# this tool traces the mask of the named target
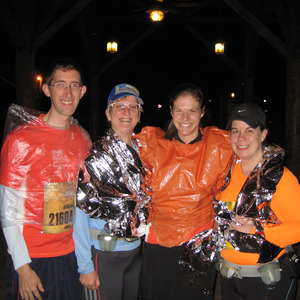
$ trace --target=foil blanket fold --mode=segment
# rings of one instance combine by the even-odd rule
[[[92,218],[99,218],[107,221],[107,228],[112,232],[119,237],[131,238],[135,236],[139,237],[143,235],[141,228],[147,225],[147,221],[150,213],[151,187],[146,170],[136,151],[124,142],[110,129],[105,136],[94,144],[90,152],[90,156],[86,157],[85,164],[87,172],[82,172],[79,181],[77,195],[77,206]],[[139,147],[138,142],[135,141],[136,150]],[[90,177],[88,181],[86,177]]]
[[[237,198],[234,210],[230,210],[225,202],[214,199],[213,203],[214,215],[214,228],[199,233],[190,240],[185,250],[178,263],[178,271],[188,284],[192,285],[200,289],[204,293],[209,293],[209,286],[206,277],[206,273],[212,268],[219,254],[228,242],[233,246],[235,250],[248,253],[259,253],[259,258],[258,263],[265,263],[271,261],[279,254],[282,249],[278,246],[271,243],[266,240],[264,234],[264,224],[280,224],[280,221],[271,209],[270,204],[273,195],[276,190],[276,186],[281,178],[283,173],[283,168],[284,150],[275,145],[264,146],[264,151],[263,160],[259,163],[248,177]],[[230,224],[234,220],[236,215],[253,218],[256,229],[255,234],[248,234],[230,229]],[[231,169],[221,190],[224,190],[230,182],[232,169]],[[232,166],[237,162],[235,157]]]

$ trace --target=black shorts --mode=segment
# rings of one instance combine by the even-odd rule
[[[45,292],[40,292],[41,296],[43,300],[82,300],[82,286],[79,280],[79,274],[77,271],[77,264],[75,254],[74,252],[63,256],[47,258],[32,258],[32,261],[29,266],[37,273],[43,285]],[[4,284],[5,300],[15,300],[20,299],[19,292],[19,281],[18,274],[14,269],[14,268],[11,256],[8,253],[6,261],[6,268]]]

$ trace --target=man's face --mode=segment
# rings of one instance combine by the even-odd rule
[[[65,119],[69,118],[73,115],[76,110],[80,100],[86,92],[86,86],[81,86],[80,75],[79,71],[73,70],[69,70],[65,71],[57,69],[54,74],[53,79],[49,85],[45,84],[43,86],[43,90],[46,96],[51,98],[51,106],[50,111],[52,116],[56,119]]]

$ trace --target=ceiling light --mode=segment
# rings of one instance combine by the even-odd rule
[[[167,11],[157,10],[150,10],[145,12],[149,13],[149,17],[152,22],[159,22],[163,20],[164,18],[164,13]]]
[[[116,53],[118,50],[118,43],[114,41],[109,41],[107,44],[107,52],[112,53]]]
[[[219,55],[220,55],[224,54],[224,50],[225,44],[223,43],[216,43],[215,46],[215,53]]]

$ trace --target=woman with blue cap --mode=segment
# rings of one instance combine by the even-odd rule
[[[150,194],[151,189],[147,179],[147,173],[139,156],[139,146],[133,135],[134,129],[140,119],[143,103],[138,91],[134,86],[124,83],[114,87],[109,96],[105,113],[110,126],[106,135],[100,140],[94,143],[89,155],[85,160],[86,169],[78,185],[76,217],[73,235],[81,283],[85,286],[86,300],[132,300],[138,298],[138,287],[141,257],[141,237],[146,226],[149,210]]]

